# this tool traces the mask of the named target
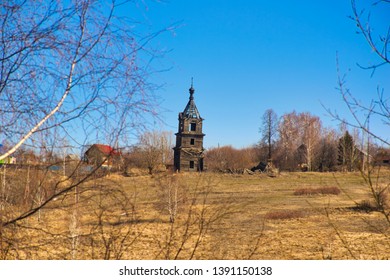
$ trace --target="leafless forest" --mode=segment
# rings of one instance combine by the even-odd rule
[[[362,104],[347,86],[347,78],[337,64],[338,90],[347,110],[348,118],[328,108],[323,109],[339,123],[338,128],[324,127],[320,117],[307,112],[292,112],[279,116],[271,109],[259,113],[259,142],[242,150],[227,146],[209,148],[205,153],[205,173],[176,173],[172,171],[173,132],[152,130],[147,124],[150,118],[160,121],[158,87],[150,81],[157,71],[152,62],[163,58],[164,52],[153,46],[153,39],[176,28],[172,26],[157,30],[135,18],[129,18],[117,13],[118,9],[126,5],[136,14],[138,1],[34,1],[15,1],[1,1],[0,72],[0,259],[389,259],[390,245],[390,159],[389,140],[380,133],[370,128],[370,121],[375,119],[389,125],[390,109],[384,89],[378,88],[371,104]],[[360,40],[367,42],[367,50],[376,54],[377,62],[360,67],[370,76],[390,65],[389,54],[390,26],[384,34],[377,34],[370,21],[370,8],[379,5],[389,5],[389,1],[377,1],[363,9],[359,1],[351,1],[352,17]],[[104,139],[104,145],[94,145],[94,138]]]

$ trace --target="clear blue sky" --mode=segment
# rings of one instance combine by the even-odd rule
[[[350,117],[337,90],[336,52],[338,53],[341,71],[346,74],[347,85],[356,97],[366,101],[376,98],[376,87],[380,86],[390,91],[389,65],[378,70],[371,79],[370,72],[360,69],[357,64],[369,65],[377,61],[363,37],[357,34],[356,25],[347,17],[352,14],[349,0],[309,1],[274,1],[172,0],[158,3],[147,2],[147,7],[141,7],[145,17],[155,30],[175,23],[179,23],[175,31],[164,33],[155,39],[154,46],[171,51],[159,63],[157,67],[172,69],[156,75],[155,81],[165,86],[156,92],[162,97],[163,117],[166,124],[162,129],[177,132],[177,114],[184,109],[188,99],[188,89],[194,76],[195,100],[201,115],[204,119],[205,147],[210,148],[218,145],[232,145],[238,149],[255,143],[260,139],[259,129],[262,115],[266,109],[271,108],[280,116],[295,110],[299,112],[308,111],[321,117],[324,125],[337,127],[337,123],[328,116],[321,103],[337,111],[346,118]],[[374,20],[378,27],[388,25],[390,12],[382,9]],[[372,127],[389,139],[389,127],[381,126],[373,121]]]

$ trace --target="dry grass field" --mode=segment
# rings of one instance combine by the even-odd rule
[[[2,233],[1,258],[6,259],[285,259],[390,259],[389,225],[382,214],[376,211],[358,211],[355,205],[371,199],[369,189],[359,173],[308,173],[284,173],[272,178],[263,174],[247,175],[226,175],[209,173],[197,174],[185,174],[127,177],[117,174],[112,174],[103,178],[92,180],[50,203],[38,213],[10,227],[4,228]],[[377,184],[388,187],[390,180],[390,170],[383,170]]]

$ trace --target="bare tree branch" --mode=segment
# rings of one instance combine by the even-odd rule
[[[86,137],[98,128],[104,127],[107,131],[116,129],[116,125],[120,120],[125,121],[124,127],[133,127],[142,125],[145,114],[156,115],[157,100],[153,93],[154,86],[146,80],[154,71],[150,62],[160,53],[148,48],[151,41],[157,36],[169,28],[142,35],[137,29],[137,21],[116,14],[117,7],[132,9],[133,1],[107,1],[102,2],[87,0],[65,3],[54,1],[24,1],[14,0],[1,3],[0,27],[1,31],[0,39],[0,138],[5,138],[15,146],[1,155],[0,159],[9,156],[38,133],[55,128],[60,128],[65,132],[80,126],[88,129],[85,133]]]

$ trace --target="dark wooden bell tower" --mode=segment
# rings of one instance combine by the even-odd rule
[[[200,172],[204,170],[204,154],[203,141],[205,134],[202,133],[203,118],[201,118],[198,110],[195,104],[193,95],[195,91],[192,83],[189,91],[190,95],[189,100],[183,112],[179,113],[178,121],[179,119],[178,133],[176,133],[176,145],[174,149],[174,167],[176,171],[198,171]]]

